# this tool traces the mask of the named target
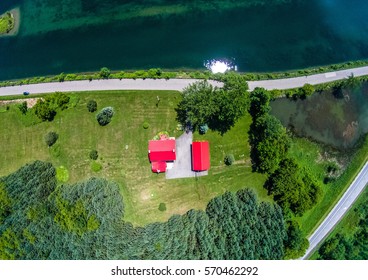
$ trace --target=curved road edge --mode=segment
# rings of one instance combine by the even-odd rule
[[[325,73],[299,77],[283,79],[270,80],[252,81],[248,82],[249,87],[250,91],[257,87],[262,87],[268,90],[277,89],[288,89],[301,87],[308,83],[308,84],[315,85],[334,81],[341,80],[347,78],[353,74],[356,77],[368,75],[368,66],[363,67],[354,68],[333,72],[329,72]]]
[[[123,80],[116,79],[102,80],[94,80],[90,81],[86,80],[76,81],[70,81],[46,83],[24,85],[18,86],[0,87],[0,96],[6,96],[19,95],[26,91],[32,94],[62,92],[86,91],[121,90],[172,90],[181,91],[190,84],[200,80],[194,79],[171,79],[167,80],[163,79],[121,79]],[[222,87],[223,83],[215,81],[209,81],[213,86]]]
[[[368,163],[367,161],[347,190],[328,215],[323,221],[314,233],[309,238],[310,245],[305,254],[301,259],[305,260],[312,254],[317,247],[327,236],[334,228],[346,213],[364,189],[368,182]]]

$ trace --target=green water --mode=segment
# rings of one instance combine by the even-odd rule
[[[326,92],[319,94],[315,94],[305,100],[293,100],[285,98],[277,99],[271,103],[271,114],[275,115],[284,125],[300,136],[307,137],[322,143],[327,144],[339,149],[352,148],[356,143],[361,135],[368,132],[368,83],[364,83],[361,87],[351,90],[346,89],[333,92]]]
[[[0,38],[0,80],[65,72],[87,71],[96,70],[104,66],[114,69],[132,69],[158,67],[165,68],[186,68],[203,69],[204,61],[225,58],[234,61],[240,71],[274,71],[307,67],[368,58],[368,0],[242,0],[237,1],[215,0],[211,1],[199,0],[155,0],[135,1],[113,0],[100,1],[94,0],[2,0],[0,4],[0,13],[16,6],[20,7],[22,20],[18,37]]]

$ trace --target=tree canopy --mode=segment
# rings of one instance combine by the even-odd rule
[[[262,173],[271,173],[277,169],[280,161],[286,157],[291,141],[285,129],[279,120],[273,116],[269,115],[270,107],[270,95],[264,88],[256,88],[250,95],[250,102],[248,111],[252,117],[252,123],[249,132],[249,143],[251,147],[251,157],[253,170]]]
[[[297,215],[301,215],[306,211],[312,208],[317,202],[320,196],[321,191],[319,186],[309,173],[305,168],[300,168],[294,159],[287,158],[281,161],[279,167],[269,178],[265,185],[271,195],[272,193],[276,202],[287,212],[290,210]]]
[[[236,193],[228,192],[211,200],[208,205],[206,211],[192,210],[183,215],[174,215],[166,223],[154,223],[135,228],[130,223],[123,221],[124,209],[122,197],[117,184],[102,179],[92,178],[86,181],[70,185],[66,184],[56,187],[55,170],[51,164],[38,161],[27,165],[11,175],[0,179],[1,220],[0,229],[0,259],[7,259],[279,259],[283,258],[286,232],[281,208],[275,204],[258,201],[256,196],[251,190],[243,190]]]
[[[206,81],[199,81],[192,84],[183,90],[182,95],[182,99],[179,103],[176,109],[177,113],[177,120],[185,126],[190,126],[194,130],[198,130],[200,126],[207,125],[213,130],[218,131],[223,134],[231,128],[239,118],[243,116],[246,111],[247,103],[247,92],[248,86],[244,78],[236,74],[228,74],[224,79],[224,87],[222,88],[214,87]]]
[[[266,114],[255,119],[251,125],[249,132],[249,140],[251,147],[251,157],[253,169],[258,172],[265,173],[271,173],[277,169],[280,161],[286,157],[291,142],[286,130],[278,119],[273,116]]]

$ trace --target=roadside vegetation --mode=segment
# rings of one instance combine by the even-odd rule
[[[57,75],[51,76],[30,77],[21,79],[6,81],[0,81],[0,87],[41,83],[86,80],[92,81],[102,79],[183,79],[187,78],[198,79],[208,79],[221,81],[225,78],[226,74],[217,73],[215,74],[208,70],[182,70],[178,71],[172,70],[165,70],[158,68],[153,68],[146,70],[112,70],[106,67],[102,67],[99,71],[84,73],[61,73]],[[243,79],[248,81],[267,80],[289,78],[331,72],[348,69],[366,66],[368,65],[368,61],[363,60],[361,61],[353,61],[323,66],[283,72],[259,73],[239,73]],[[276,90],[272,96],[289,95],[302,96],[309,93],[312,88],[309,86],[302,90],[282,91]],[[319,85],[316,90],[323,90],[323,85]],[[365,77],[361,77],[358,79],[368,79]]]
[[[311,259],[340,260],[368,260],[368,223],[367,225],[368,217],[368,189],[365,189],[353,206],[335,229],[327,239],[311,257]]]

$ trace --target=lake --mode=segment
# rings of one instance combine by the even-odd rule
[[[214,59],[226,59],[232,61],[240,71],[280,71],[368,58],[368,0],[241,0],[237,1],[215,0],[211,1],[199,0],[188,1],[180,0],[154,0],[136,1],[114,0],[99,1],[95,0],[2,0],[0,4],[0,14],[14,7],[20,7],[21,15],[21,24],[18,36],[0,38],[0,80],[42,75],[97,70],[104,66],[114,69],[134,69],[159,67],[165,69],[203,69],[206,61]]]
[[[284,98],[279,98],[271,102],[271,113],[279,119],[284,126],[292,130],[296,135],[310,138],[317,141],[334,147],[340,149],[345,149],[352,148],[356,143],[360,136],[368,132],[368,83],[364,83],[355,89],[345,89],[332,92],[332,91],[320,93],[316,93],[304,100],[299,99],[295,100]]]

